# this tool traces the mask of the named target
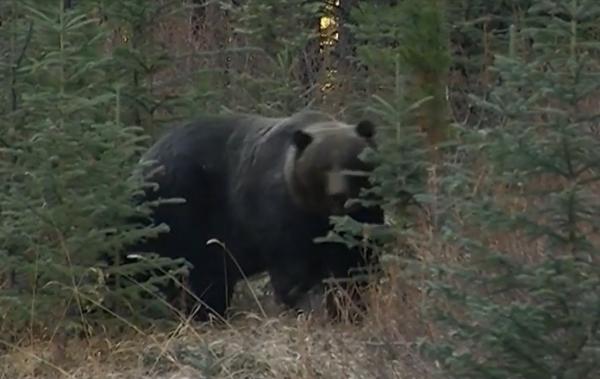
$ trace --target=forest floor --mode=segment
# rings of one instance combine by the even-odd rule
[[[198,324],[181,322],[177,328],[168,332],[125,333],[117,338],[93,337],[82,340],[48,341],[14,345],[0,359],[0,379],[52,378],[163,379],[237,378],[272,378],[276,379],[335,378],[429,379],[434,377],[433,365],[424,361],[414,349],[419,337],[414,326],[418,321],[407,312],[406,302],[401,308],[388,298],[384,304],[380,302],[359,324],[342,322],[334,323],[327,320],[321,307],[314,307],[311,316],[282,313],[267,294],[259,297],[260,307],[248,300],[248,296],[238,295],[238,313],[225,325]]]

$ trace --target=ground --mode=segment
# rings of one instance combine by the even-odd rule
[[[377,299],[385,299],[360,326],[344,323],[332,324],[326,321],[322,309],[318,309],[311,317],[281,314],[281,309],[274,305],[269,294],[261,291],[265,286],[265,280],[253,281],[252,287],[262,307],[251,304],[247,283],[240,291],[233,308],[241,312],[227,326],[221,327],[181,322],[178,328],[168,333],[133,333],[111,339],[99,337],[83,340],[69,340],[62,344],[55,340],[13,346],[10,353],[0,357],[0,378],[22,379],[29,378],[105,378],[110,379],[265,378],[281,379],[326,378],[370,378],[427,379],[433,377],[433,365],[424,362],[414,350],[413,343],[418,338],[407,325],[415,325],[415,321],[393,297],[377,295]]]

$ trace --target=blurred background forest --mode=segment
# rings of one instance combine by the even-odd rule
[[[600,377],[599,165],[600,3],[592,0],[5,0],[0,3],[0,352],[0,377],[108,377],[107,370],[122,371],[112,377],[139,377],[184,367],[194,372],[187,377],[249,378],[596,378]],[[260,311],[220,330],[179,319],[173,327],[146,320],[145,315],[166,305],[145,295],[178,263],[158,258],[127,265],[106,265],[105,258],[135,240],[160,231],[131,224],[131,217],[147,215],[153,204],[134,206],[130,200],[142,184],[132,173],[141,153],[170,125],[204,113],[246,112],[283,117],[306,107],[323,110],[349,122],[366,116],[382,126],[373,181],[389,221],[370,238],[379,246],[385,271],[369,292],[371,306],[361,325],[332,324],[307,318],[274,319]],[[336,218],[337,237],[351,243],[362,233],[361,225]],[[162,267],[163,273],[143,284],[124,280],[149,267]]]

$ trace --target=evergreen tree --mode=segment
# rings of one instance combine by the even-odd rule
[[[377,149],[367,151],[363,158],[376,166],[371,176],[372,187],[355,200],[367,205],[377,204],[385,208],[387,221],[385,226],[364,225],[347,217],[333,217],[335,229],[325,240],[333,240],[355,246],[374,249],[386,259],[414,262],[415,252],[408,250],[405,241],[413,232],[415,214],[408,211],[416,208],[408,205],[420,204],[421,209],[430,209],[431,213],[437,212],[434,199],[428,195],[428,171],[436,161],[437,150],[443,147],[447,133],[446,101],[444,91],[447,72],[449,63],[444,3],[436,0],[408,0],[397,4],[361,3],[351,11],[352,24],[348,26],[356,41],[357,58],[367,71],[364,89],[373,96],[355,100],[353,117],[366,116],[378,123]],[[361,279],[364,275],[356,275],[356,279]],[[406,272],[407,280],[411,273]]]
[[[235,66],[230,88],[225,97],[225,101],[232,103],[231,98],[239,110],[277,116],[288,115],[307,106],[319,107],[322,94],[321,90],[324,83],[321,46],[322,42],[319,32],[320,19],[324,12],[324,2],[320,1],[293,0],[284,2],[276,0],[250,0],[237,7],[231,7],[235,34],[242,45],[258,50],[246,55],[246,59]]]
[[[481,101],[480,105],[497,113],[502,123],[472,137],[471,153],[482,152],[486,172],[462,173],[447,179],[455,187],[448,195],[462,200],[455,220],[446,225],[447,242],[454,245],[462,258],[460,263],[444,265],[435,270],[436,277],[431,286],[442,336],[431,351],[448,374],[457,378],[594,378],[600,376],[600,292],[599,247],[596,235],[600,217],[597,195],[600,141],[593,131],[597,122],[596,94],[600,86],[598,77],[600,44],[592,38],[600,8],[596,1],[583,0],[563,1],[532,1],[521,30],[513,33],[508,54],[496,57],[495,67],[501,79],[488,101]]]
[[[453,55],[452,64],[452,75],[448,89],[451,101],[453,116],[470,127],[486,127],[497,122],[496,115],[476,105],[472,95],[487,99],[497,80],[497,76],[491,68],[493,63],[495,54],[506,51],[510,26],[519,27],[518,23],[524,13],[530,5],[530,0],[501,0],[497,1],[477,0],[447,2],[448,18],[451,25],[449,36]]]
[[[168,41],[162,40],[159,26],[167,20],[181,22],[185,11],[184,1],[170,1],[166,2],[138,0],[107,0],[99,2],[91,0],[89,4],[90,10],[96,13],[101,20],[103,28],[107,31],[107,44],[112,56],[109,64],[110,80],[119,82],[122,87],[122,117],[125,124],[142,126],[144,130],[153,136],[160,135],[162,125],[180,120],[192,106],[186,100],[186,87],[189,83],[188,70],[179,70],[183,65],[181,56],[167,45]]]
[[[131,220],[148,216],[150,204],[133,205],[132,200],[143,184],[141,178],[131,173],[144,144],[145,137],[139,127],[128,126],[122,119],[124,83],[113,77],[111,56],[103,52],[108,30],[88,7],[81,5],[67,9],[63,1],[36,1],[11,1],[11,14],[2,23],[3,31],[11,42],[3,72],[10,85],[4,87],[3,98],[11,100],[0,117],[0,132],[5,143],[0,152],[0,176],[3,186],[0,196],[0,263],[4,285],[0,289],[0,307],[11,334],[25,327],[83,327],[92,322],[91,310],[126,311],[132,316],[145,317],[144,309],[158,305],[165,308],[159,297],[147,295],[155,292],[155,279],[141,285],[135,282],[134,275],[147,266],[167,267],[171,262],[150,259],[138,264],[120,265],[117,253],[140,238],[153,235],[164,227],[141,228]],[[115,266],[106,267],[107,257],[114,257]],[[107,281],[116,282],[118,289],[107,285]]]

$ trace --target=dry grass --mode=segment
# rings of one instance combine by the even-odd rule
[[[409,305],[406,298],[392,296],[392,283],[388,281],[370,294],[374,300],[371,311],[362,324],[330,323],[324,316],[324,311],[318,307],[308,316],[297,316],[280,312],[267,294],[261,301],[268,314],[261,318],[250,309],[241,313],[242,301],[237,306],[238,312],[228,326],[181,322],[177,328],[168,332],[134,333],[111,338],[99,336],[87,339],[36,341],[9,346],[6,354],[0,358],[0,378],[22,379],[29,378],[179,378],[398,378],[424,379],[433,377],[431,368],[416,353],[411,346],[423,329],[415,328],[415,317],[408,315],[416,309]]]

